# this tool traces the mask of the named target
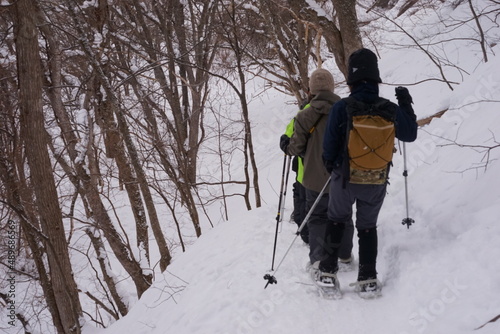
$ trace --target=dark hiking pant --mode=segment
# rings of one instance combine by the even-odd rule
[[[299,228],[307,213],[306,208],[306,191],[304,186],[299,182],[295,181],[293,185],[293,197],[294,209],[293,213],[294,221]],[[302,230],[300,234],[303,241],[307,243],[309,242],[309,233],[307,223]]]
[[[367,276],[371,276],[376,275],[376,263],[378,242],[376,229],[378,216],[384,200],[386,192],[386,185],[366,185],[352,184],[343,181],[343,178],[335,173],[332,173],[328,210],[328,217],[333,223],[327,232],[327,238],[331,239],[331,244],[333,248],[341,237],[344,232],[342,225],[352,221],[353,209],[353,205],[356,204],[356,220],[355,225],[358,231],[360,273],[365,272]],[[339,255],[339,251],[333,250],[325,260],[321,262],[320,269],[327,271],[334,271],[337,267],[337,262]]]
[[[317,261],[321,261],[328,257],[331,252],[335,249],[341,258],[349,258],[351,255],[353,244],[352,240],[353,238],[354,228],[352,222],[341,225],[345,231],[333,248],[332,241],[327,238],[328,228],[333,224],[328,218],[328,210],[329,194],[325,193],[320,199],[310,217],[307,224],[309,228],[309,239],[310,251],[309,255],[310,261],[313,265]],[[318,197],[319,193],[309,189],[306,189],[306,212],[308,212]]]
[[[357,229],[366,229],[375,228],[377,225],[378,216],[386,194],[386,185],[369,185],[351,184],[345,181],[345,185],[342,177],[332,172],[332,179],[330,185],[330,193],[334,195],[329,197],[328,218],[335,222],[346,222],[352,219],[353,211],[353,205],[356,204],[356,218],[355,225]]]

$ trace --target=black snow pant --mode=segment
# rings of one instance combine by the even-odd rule
[[[336,251],[338,256],[346,259],[351,256],[353,245],[352,239],[353,239],[354,228],[352,222],[342,225],[344,232],[340,237],[339,241],[332,245],[332,241],[328,236],[328,229],[333,225],[327,214],[328,210],[329,194],[325,192],[317,204],[308,221],[307,224],[309,228],[309,239],[310,251],[309,256],[311,264],[326,259],[332,251]],[[309,189],[306,189],[306,207],[308,212],[318,197],[319,193]]]
[[[304,186],[299,182],[295,181],[293,185],[293,197],[294,209],[293,213],[294,221],[299,228],[307,213],[306,208],[306,190]],[[301,238],[305,243],[309,243],[309,232],[307,223],[302,230],[300,234]]]

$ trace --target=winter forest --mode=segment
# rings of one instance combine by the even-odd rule
[[[0,9],[0,333],[106,333],[127,316],[155,284],[165,284],[165,276],[178,259],[210,234],[213,241],[205,243],[205,252],[226,240],[216,236],[220,223],[243,220],[249,225],[268,219],[264,255],[255,279],[260,290],[264,284],[261,273],[269,269],[283,155],[279,150],[278,139],[307,96],[309,75],[314,68],[327,67],[334,75],[339,96],[345,96],[348,55],[364,46],[379,55],[385,94],[392,99],[395,86],[405,85],[413,95],[419,124],[422,130],[446,115],[479,102],[498,112],[500,89],[499,83],[500,0],[35,0],[1,0]],[[445,137],[446,130],[455,126],[442,123],[432,137],[445,140],[437,146],[457,148],[448,161],[464,155],[459,148],[472,148],[481,158],[447,169],[481,176],[498,161],[498,129],[477,127],[490,141],[476,142],[473,137]],[[454,104],[443,96],[464,96],[480,88],[468,80],[481,68],[485,74],[496,73],[489,96]],[[154,294],[158,305],[186,288],[181,276],[170,294]],[[426,167],[428,155],[410,158],[410,168]],[[500,304],[496,303],[483,316],[481,325],[500,313]],[[183,258],[184,267],[194,265],[197,255]],[[227,333],[248,333],[252,331],[227,327]],[[199,333],[223,333],[209,326]],[[499,118],[483,118],[488,126]],[[498,198],[497,187],[486,190]],[[289,188],[287,214],[292,210]],[[263,329],[255,333],[282,333]],[[192,334],[194,329],[174,332]],[[252,219],[241,218],[255,211]]]

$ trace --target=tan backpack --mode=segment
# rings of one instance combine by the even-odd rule
[[[359,184],[383,184],[387,182],[388,176],[393,154],[395,149],[394,145],[395,133],[395,121],[397,105],[385,99],[381,98],[371,104],[367,104],[350,97],[344,99],[347,106],[346,110],[348,116],[346,146],[348,157],[349,166],[348,179],[350,183]]]

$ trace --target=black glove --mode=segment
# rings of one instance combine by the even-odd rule
[[[292,171],[297,173],[298,171],[299,160],[298,156],[295,156],[292,160]]]
[[[400,106],[405,105],[409,105],[413,103],[412,98],[407,88],[400,86],[396,88],[395,89],[396,97]]]
[[[280,144],[279,144],[282,151],[286,154],[288,154],[287,151],[288,146],[290,142],[290,138],[285,134],[283,134],[280,138]]]
[[[323,158],[323,163],[328,173],[331,174],[334,168],[334,162],[329,160],[324,160]]]

